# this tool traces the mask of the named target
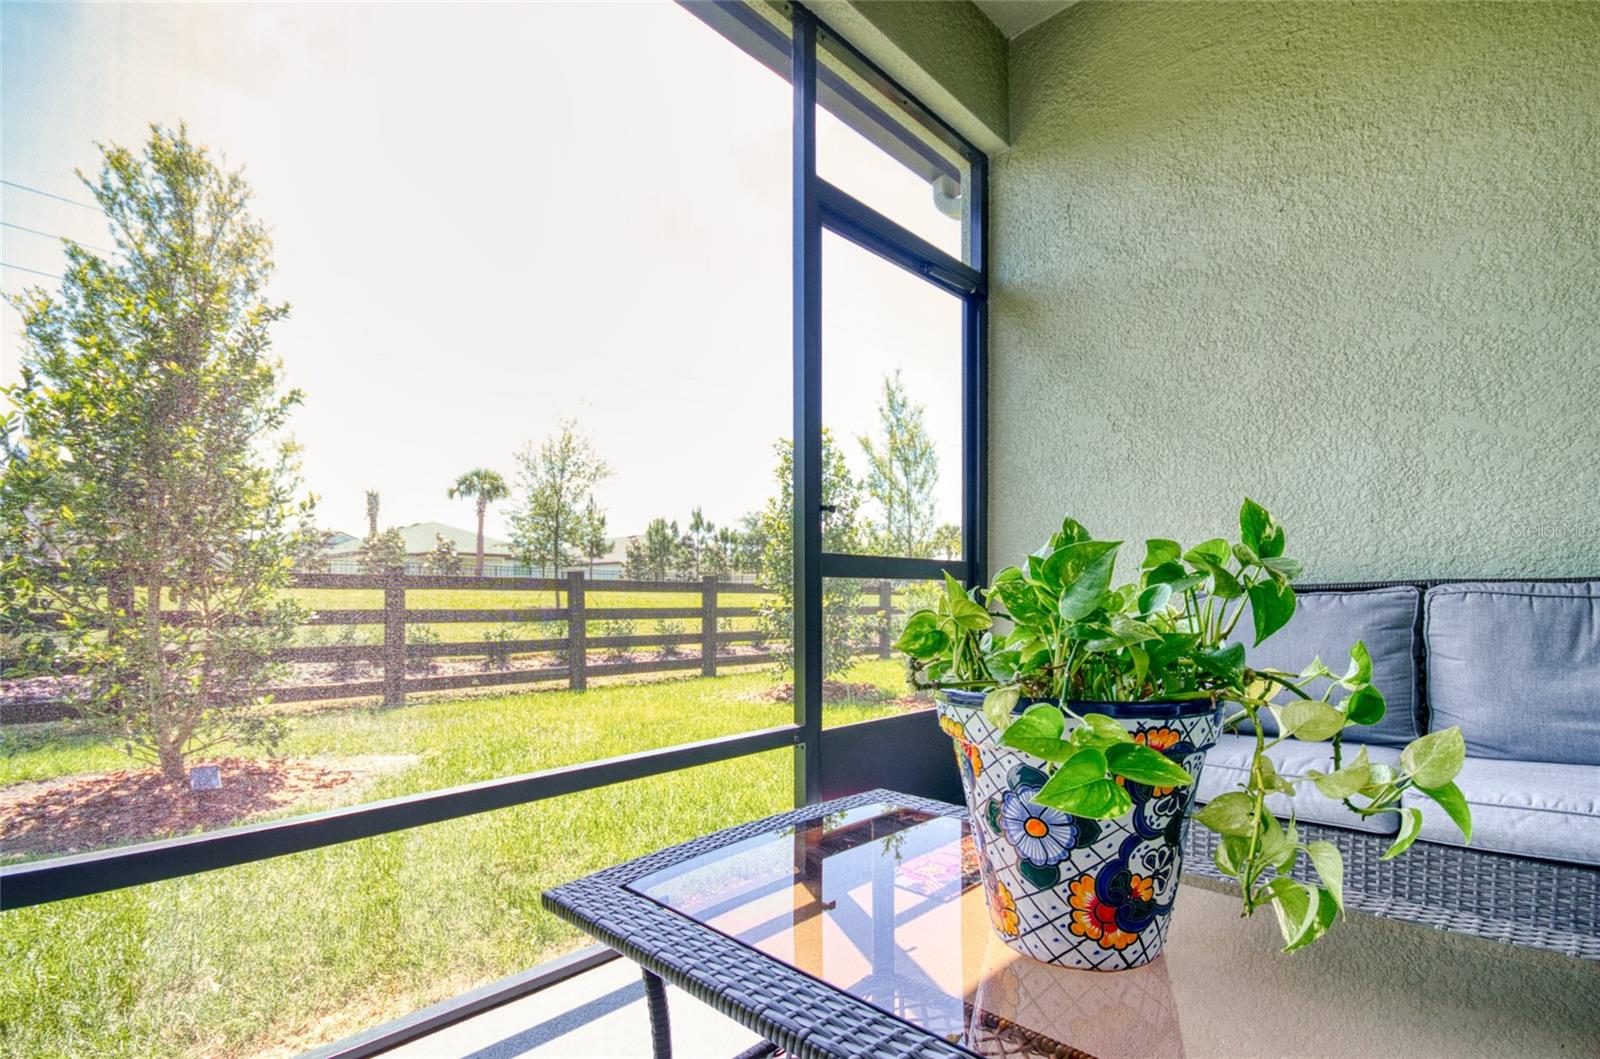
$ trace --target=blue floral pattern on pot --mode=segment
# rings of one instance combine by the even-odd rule
[[[1056,809],[1035,804],[1032,798],[1038,793],[1039,787],[1026,787],[1016,791],[1008,790],[1002,793],[998,816],[1005,838],[1023,858],[1038,867],[1046,867],[1063,861],[1079,841],[1082,829],[1071,815]]]
[[[978,707],[981,697],[939,695],[940,727],[953,738],[979,855],[980,869],[997,935],[1013,949],[1047,963],[1100,970],[1120,970],[1142,965],[1160,955],[1178,888],[1184,838],[1205,753],[1216,741],[1220,719],[1216,708],[1174,708],[1169,715],[1120,720],[1136,741],[1160,752],[1189,772],[1197,784],[1171,788],[1125,783],[1133,804],[1129,812],[1113,820],[1090,820],[1032,801],[1048,777],[1046,761],[1002,745]]]

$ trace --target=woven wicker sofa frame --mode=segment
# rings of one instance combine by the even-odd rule
[[[1600,868],[1420,841],[1401,857],[1385,862],[1378,858],[1393,843],[1393,837],[1301,822],[1297,826],[1305,840],[1326,839],[1338,845],[1345,862],[1345,900],[1349,906],[1373,914],[1522,946],[1541,948],[1592,960],[1600,960]],[[1452,579],[1348,582],[1296,586],[1299,593],[1346,591],[1408,586],[1424,589],[1446,584],[1531,582],[1573,583],[1600,579],[1580,578]],[[1220,837],[1203,827],[1190,827],[1185,846],[1185,872],[1230,881],[1215,866],[1213,858]],[[1416,655],[1424,725],[1427,719],[1426,654],[1419,636]],[[1308,865],[1301,864],[1293,875],[1313,884],[1317,880]]]

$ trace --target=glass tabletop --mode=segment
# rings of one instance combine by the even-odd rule
[[[1353,913],[1317,945],[1287,957],[1269,913],[1241,921],[1238,900],[1207,879],[1185,876],[1164,954],[1148,966],[1114,973],[1041,964],[1013,951],[993,935],[966,821],[884,801],[744,839],[638,878],[628,889],[900,1018],[984,1056],[1366,1056],[1400,1054],[1431,1056],[1600,1054],[1600,965]]]

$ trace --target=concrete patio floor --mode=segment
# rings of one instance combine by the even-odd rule
[[[650,1029],[642,982],[637,966],[627,959],[616,959],[544,990],[483,1013],[383,1053],[386,1059],[515,1059],[526,1056],[586,1059],[647,1057],[650,1053]],[[675,988],[668,988],[674,1055],[683,1059],[728,1059],[758,1042],[757,1035]]]

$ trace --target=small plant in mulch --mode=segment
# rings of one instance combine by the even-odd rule
[[[408,645],[434,646],[441,643],[441,636],[430,626],[408,626],[406,637]],[[436,655],[414,655],[408,651],[406,661],[407,672],[413,674],[430,674],[436,672],[438,667]]]
[[[489,645],[484,657],[484,667],[505,670],[510,669],[511,657],[511,650],[508,643],[516,637],[515,627],[508,625],[502,625],[494,629],[488,630],[482,636]]]
[[[330,675],[334,681],[344,682],[356,679],[366,672],[366,663],[361,660],[346,656],[336,657],[330,668]],[[343,647],[370,646],[374,641],[354,625],[347,625],[342,627],[340,632],[333,642],[334,646]]]
[[[597,637],[626,637],[635,635],[635,622],[623,618],[598,622],[596,628]],[[632,660],[632,656],[628,648],[620,646],[610,646],[600,655],[605,662],[616,664],[626,663]]]
[[[676,620],[658,619],[655,623],[655,633],[663,637],[680,635],[686,631],[685,623]],[[660,646],[660,658],[665,659],[677,658],[681,653],[679,645],[671,643],[667,643]]]
[[[567,622],[563,620],[541,622],[536,626],[539,638],[562,641],[560,646],[548,654],[550,666],[567,667],[570,654],[570,636]]]

